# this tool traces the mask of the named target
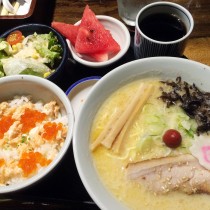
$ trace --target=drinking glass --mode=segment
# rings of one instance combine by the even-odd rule
[[[129,26],[135,26],[135,21],[137,14],[142,7],[150,3],[154,2],[156,1],[150,0],[117,0],[118,7],[118,11],[119,15],[124,22]]]

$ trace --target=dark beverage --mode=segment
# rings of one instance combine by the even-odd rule
[[[184,24],[179,18],[172,14],[156,13],[158,14],[152,14],[144,18],[143,20],[139,21],[139,27],[142,32],[147,36],[152,39],[159,41],[165,41],[163,42],[172,41],[182,38],[186,33],[186,28]]]

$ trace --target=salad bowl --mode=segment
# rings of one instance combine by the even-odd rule
[[[184,82],[185,81],[191,84],[195,83],[199,89],[206,91],[210,91],[210,87],[208,79],[210,76],[210,67],[200,63],[182,58],[166,57],[155,57],[153,58],[148,58],[132,61],[116,68],[104,76],[95,84],[82,107],[77,120],[75,123],[75,128],[73,136],[73,149],[76,165],[81,179],[88,193],[99,207],[101,209],[116,209],[114,210],[130,209],[121,198],[117,200],[117,196],[113,192],[119,188],[120,191],[127,192],[123,190],[123,183],[117,183],[117,186],[113,186],[113,191],[110,190],[107,186],[112,180],[108,180],[105,184],[100,172],[102,171],[110,177],[111,170],[107,169],[99,171],[95,168],[99,161],[94,161],[92,152],[90,148],[90,133],[96,116],[105,116],[98,112],[100,107],[105,107],[104,101],[108,101],[108,97],[117,90],[125,85],[138,79],[160,78],[162,80],[175,79],[180,76]],[[148,204],[145,203],[146,208],[141,209],[156,209],[149,205],[151,201],[147,200]],[[103,148],[101,146],[97,152],[96,150],[96,155],[100,154]],[[102,168],[108,158],[103,161],[101,161],[102,165],[97,167]],[[107,154],[108,157],[114,157],[116,154],[109,152],[112,154]],[[118,173],[114,178],[118,179]],[[167,207],[170,203],[166,203]],[[100,155],[100,160],[103,160]],[[119,180],[122,180],[120,175]],[[190,196],[188,201],[190,201]]]
[[[67,61],[69,52],[67,44],[65,40],[61,34],[49,26],[43,24],[35,23],[29,23],[31,24],[26,24],[17,26],[8,30],[4,33],[0,35],[0,38],[6,38],[12,33],[19,31],[23,34],[24,37],[28,37],[36,33],[37,35],[46,34],[50,34],[51,32],[51,36],[48,39],[43,45],[43,43],[38,46],[42,54],[43,59],[48,59],[47,63],[46,64],[49,68],[50,73],[46,72],[48,73],[44,76],[47,79],[54,81],[58,75],[62,72]],[[48,45],[48,46],[52,43],[54,42],[54,36],[55,36],[57,40],[57,44],[52,47],[58,51],[57,49],[60,48],[58,53],[60,54],[56,55],[54,55],[58,52],[55,53],[55,51],[51,52],[45,49],[43,46]],[[30,54],[30,50],[29,48],[28,52],[24,52],[24,54]],[[29,74],[31,73],[27,73],[25,74]],[[33,57],[33,54],[32,56],[29,57]],[[25,38],[23,41],[24,42]]]

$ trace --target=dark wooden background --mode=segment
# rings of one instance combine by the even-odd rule
[[[188,9],[191,13],[194,19],[195,25],[192,33],[188,42],[184,53],[187,58],[203,63],[210,66],[210,0],[171,0],[171,2],[177,3],[183,6]],[[116,18],[120,20],[118,13],[117,0],[79,0],[81,1],[73,0],[57,0],[55,4],[55,9],[53,15],[53,21],[59,21],[73,24],[79,20],[80,20],[83,10],[86,4],[88,4],[94,12],[98,15],[108,15]],[[149,2],[149,0],[145,0],[145,2]]]
[[[53,18],[55,21],[59,21],[73,24],[74,23],[80,19],[84,8],[87,3],[95,13],[99,15],[107,15],[120,19],[118,15],[117,2],[117,0],[82,0],[78,1],[70,0],[57,0],[55,6],[55,8]],[[210,36],[210,1],[208,0],[171,0],[171,2],[174,2],[182,5],[188,9],[192,14],[195,21],[195,27],[193,32],[192,37],[199,37]],[[149,2],[148,0],[146,1]]]

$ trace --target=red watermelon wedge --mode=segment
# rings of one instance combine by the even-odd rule
[[[65,37],[70,40],[70,41],[74,46],[75,44],[79,28],[79,26],[77,26],[73,25],[60,22],[53,22],[52,21],[51,26],[59,32]]]
[[[84,10],[80,25],[77,26],[70,24],[59,22],[52,22],[51,26],[58,31],[65,37],[70,40],[71,44],[74,46],[76,51],[85,57],[89,57],[94,60],[98,62],[105,61],[112,57],[120,51],[120,47],[118,43],[114,40],[109,30],[106,30],[104,27],[96,17],[95,13],[90,9],[88,5],[87,5]]]
[[[88,5],[85,8],[79,29],[75,45],[75,50],[79,53],[91,54],[98,53],[115,53],[119,52],[120,48],[119,44],[114,40],[110,32],[104,28],[104,27],[99,21],[96,17],[92,10],[90,9]]]
[[[106,61],[110,58],[109,57],[108,53],[91,53],[93,54],[88,54],[88,56],[89,56],[95,60],[95,61],[100,62]]]

